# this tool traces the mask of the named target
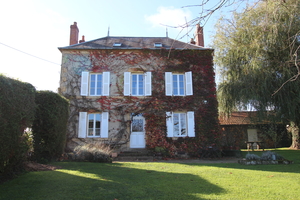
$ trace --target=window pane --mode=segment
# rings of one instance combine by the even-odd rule
[[[182,75],[178,75],[179,77],[179,95],[184,95],[184,76]]]
[[[90,95],[95,95],[96,81],[96,75],[95,74],[91,74],[90,79]]]
[[[93,129],[94,125],[93,127],[94,123],[94,115],[93,114],[89,114],[88,117],[88,136],[93,136]]]
[[[132,124],[132,132],[143,132],[144,124],[144,120],[142,119],[133,119]]]
[[[187,134],[186,129],[186,114],[185,113],[181,113],[180,116],[180,125],[181,125],[180,129],[181,127],[180,131],[180,135],[183,136],[187,135],[186,132]]]
[[[178,75],[173,75],[173,95],[178,95],[178,79],[177,81]]]
[[[132,95],[137,95],[137,75],[132,75]]]
[[[98,74],[97,77],[97,87],[96,85],[97,91],[97,95],[101,95],[102,93],[102,74]]]
[[[95,136],[100,136],[101,121],[101,115],[99,114],[95,114],[95,129],[94,133],[95,131]]]
[[[144,86],[143,88],[144,84],[144,75],[138,75],[139,79],[139,87],[138,85],[139,91],[139,95],[144,95]]]
[[[180,126],[179,121],[179,114],[178,113],[174,113],[173,116],[174,129],[173,130],[174,136],[179,136],[179,130]]]
[[[95,136],[100,136],[100,128],[96,128],[95,131]],[[100,125],[100,122],[99,123]]]

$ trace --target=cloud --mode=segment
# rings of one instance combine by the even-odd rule
[[[145,16],[145,18],[148,22],[152,23],[152,26],[155,27],[164,25],[171,26],[176,26],[176,27],[184,24],[191,19],[192,15],[190,11],[186,9],[180,9],[172,7],[160,7],[157,9],[157,13],[149,16]]]

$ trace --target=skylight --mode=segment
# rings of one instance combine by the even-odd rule
[[[154,47],[159,48],[157,47],[162,47],[162,43],[154,43]]]
[[[122,45],[122,43],[115,43],[114,42],[113,47],[121,47]]]

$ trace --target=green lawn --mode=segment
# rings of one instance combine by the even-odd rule
[[[109,164],[99,163],[59,162],[51,164],[62,166],[64,168],[55,171],[33,172],[27,173],[13,180],[6,182],[0,186],[0,199],[51,199],[55,200],[64,199],[106,199],[111,200],[116,199],[120,200],[129,199],[167,199],[169,200],[180,199],[188,200],[193,199],[242,199],[300,199],[300,151],[287,150],[282,150],[276,151],[288,159],[296,161],[290,165],[264,165],[246,166],[235,163],[227,164],[193,164],[154,162],[136,162],[114,163]]]

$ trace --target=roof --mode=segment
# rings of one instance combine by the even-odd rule
[[[76,44],[69,46],[63,47],[59,47],[60,50],[70,50],[87,49],[85,50],[92,49],[146,49],[158,49],[162,48],[167,49],[184,49],[207,50],[214,50],[210,48],[206,48],[191,44],[186,43],[166,37],[112,37],[108,36],[106,37],[105,37],[89,41]],[[162,46],[158,47],[154,47],[154,43],[161,43]],[[117,44],[121,44],[114,47],[115,42]]]
[[[257,113],[255,112],[249,112],[244,111],[246,112],[232,112],[230,116],[228,117],[224,116],[220,116],[219,119],[221,125],[245,125],[256,124],[253,121],[253,117],[254,119],[257,115]]]

